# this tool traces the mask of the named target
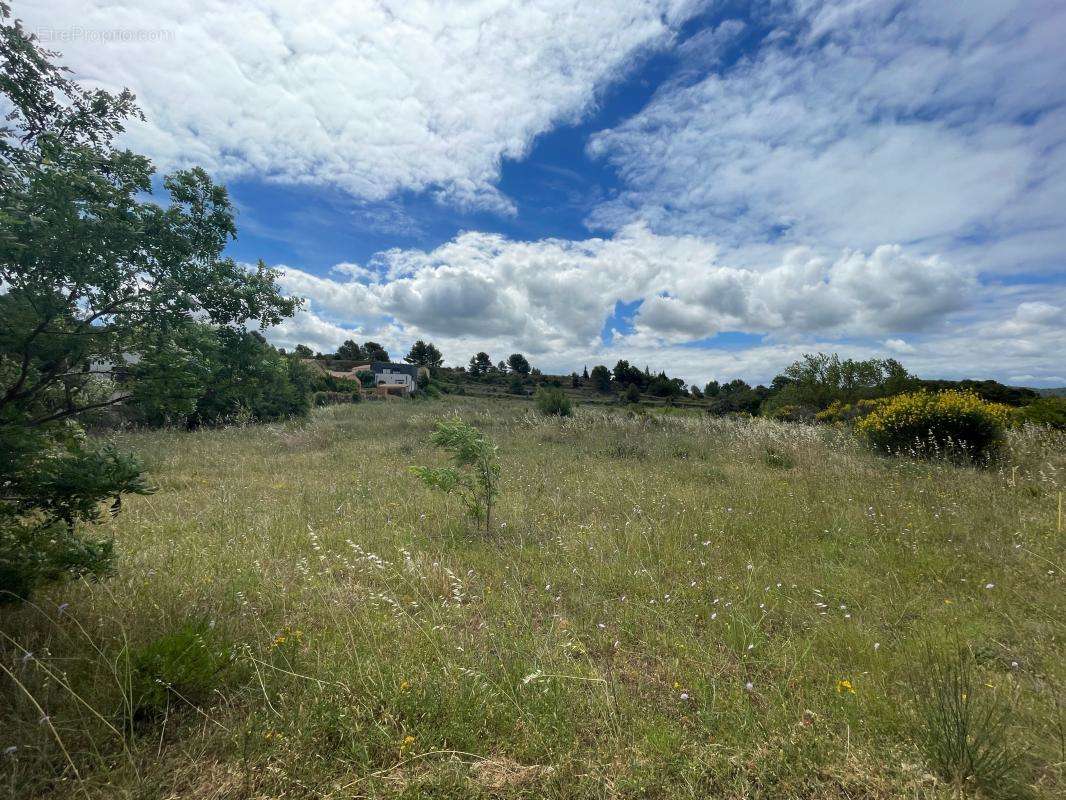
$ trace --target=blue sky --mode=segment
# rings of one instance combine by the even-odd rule
[[[36,0],[13,9],[87,84],[134,89],[147,117],[127,131],[129,145],[152,156],[162,171],[199,163],[228,185],[239,212],[234,258],[279,266],[285,287],[308,298],[304,312],[267,334],[277,344],[330,350],[345,338],[381,340],[399,355],[416,337],[436,341],[453,364],[484,348],[497,360],[520,350],[546,370],[566,371],[625,358],[700,382],[737,376],[763,382],[803,352],[821,349],[859,357],[894,356],[924,376],[987,377],[1034,385],[1066,385],[1066,54],[1066,12],[1060,2],[831,0],[614,0],[596,3],[429,0],[322,2],[311,11],[293,0],[142,1],[132,8],[103,0]]]

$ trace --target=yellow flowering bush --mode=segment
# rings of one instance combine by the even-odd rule
[[[856,429],[877,449],[896,454],[908,453],[924,457],[941,456],[979,460],[992,455],[1002,439],[1004,429],[1010,417],[1011,409],[1006,405],[986,402],[973,392],[950,390],[938,393],[918,392],[903,394],[880,400],[871,411],[856,422]]]

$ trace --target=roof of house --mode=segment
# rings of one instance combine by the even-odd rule
[[[372,364],[372,370],[376,375],[388,369],[393,373],[405,374],[409,375],[412,379],[417,380],[419,373],[420,366],[405,363],[374,361]]]

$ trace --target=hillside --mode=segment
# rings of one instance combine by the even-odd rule
[[[649,416],[583,406],[571,420],[537,417],[526,403],[450,397],[440,401],[318,408],[307,424],[124,434],[122,443],[145,456],[158,493],[129,499],[109,526],[121,550],[116,574],[104,582],[61,585],[0,617],[0,631],[21,656],[4,668],[19,681],[0,701],[0,749],[13,747],[0,775],[21,796],[116,798],[153,797],[878,798],[954,796],[915,731],[940,667],[964,648],[974,660],[969,702],[1008,709],[1004,742],[1022,759],[1006,773],[1038,798],[1061,797],[1066,598],[1063,588],[1064,539],[1055,520],[1066,455],[1061,434],[1013,432],[1002,467],[984,471],[876,457],[834,429],[720,419],[682,412]],[[405,468],[443,461],[425,442],[435,419],[456,410],[498,442],[503,474],[497,526],[489,536],[469,529],[456,502],[424,488]],[[174,693],[146,691],[142,676],[168,662]]]

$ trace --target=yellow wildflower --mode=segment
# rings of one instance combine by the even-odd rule
[[[836,689],[839,694],[848,693],[855,694],[856,691],[849,679],[839,679],[836,684]]]

